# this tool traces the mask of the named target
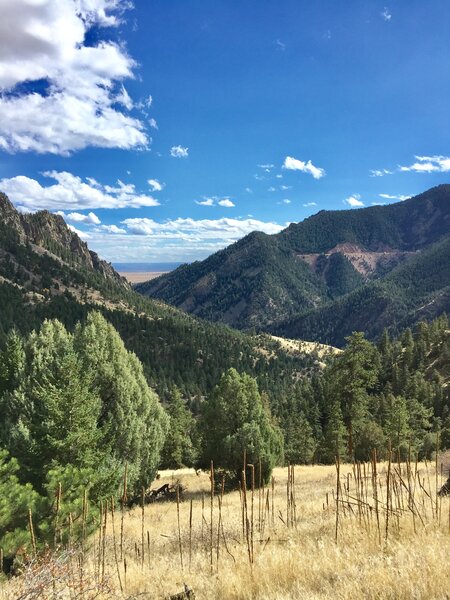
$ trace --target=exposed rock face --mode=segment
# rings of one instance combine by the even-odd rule
[[[21,243],[25,242],[26,235],[23,228],[20,215],[4,193],[0,192],[0,224],[6,227],[11,231],[17,234]]]
[[[38,250],[48,251],[64,260],[64,250],[75,256],[83,267],[101,274],[104,278],[113,280],[125,288],[130,287],[126,280],[118,274],[110,264],[103,260],[94,252],[90,251],[86,243],[82,241],[76,233],[71,231],[61,216],[53,214],[46,210],[31,214],[20,214],[14,207],[6,195],[0,192],[0,223],[18,235],[19,242],[23,244],[29,243],[36,246]]]
[[[385,246],[373,251],[357,245],[349,243],[342,243],[337,245],[328,251],[322,254],[316,253],[298,254],[297,257],[311,266],[312,270],[317,273],[318,271],[317,264],[321,256],[328,258],[332,255],[339,253],[346,257],[352,265],[359,273],[365,277],[369,277],[380,269],[391,269],[401,262],[406,258],[415,252],[402,251]]]

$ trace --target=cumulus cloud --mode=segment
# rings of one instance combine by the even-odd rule
[[[415,156],[415,157],[416,162],[405,166],[399,165],[396,169],[397,172],[435,173],[441,172],[442,173],[450,172],[450,157],[441,155],[425,156]],[[371,170],[370,172],[371,176],[382,176],[388,174],[392,174],[396,171],[383,169],[381,170]]]
[[[134,184],[126,184],[119,180],[115,186],[103,185],[92,178],[84,180],[68,172],[47,171],[42,175],[57,182],[49,185],[42,185],[37,180],[21,175],[11,178],[0,179],[0,188],[19,209],[33,211],[44,209],[70,211],[100,208],[133,208],[158,206],[159,202],[152,197],[137,192]]]
[[[216,205],[229,208],[236,206],[229,198],[223,198],[216,196],[208,197],[204,196],[202,201],[195,201],[196,204],[203,206],[216,206]]]
[[[351,207],[364,207],[364,203],[359,199],[361,198],[360,194],[353,194],[344,200],[343,202]]]
[[[218,201],[218,205],[223,207],[232,208],[230,207],[235,207],[235,205],[231,200],[227,199],[223,199]]]
[[[113,224],[114,225],[101,225],[98,229],[97,227],[96,231],[104,231],[113,234],[127,234],[126,229],[120,228]]]
[[[63,217],[66,221],[84,223],[92,225],[100,225],[101,221],[95,213],[90,212],[86,215],[81,213],[73,212],[66,215],[63,211],[59,211],[56,213]]]
[[[189,218],[179,218],[161,223],[149,218],[128,218],[121,222],[131,234],[174,239],[219,239],[230,242],[235,240],[255,230],[262,231],[269,234],[278,233],[284,227],[272,222],[264,222],[253,219],[241,219],[223,218],[215,220],[206,219],[200,220]]]
[[[157,192],[162,191],[162,190],[165,186],[166,185],[161,183],[156,179],[150,179],[149,178],[148,183],[152,192]]]
[[[113,233],[99,227],[89,231],[89,246],[107,260],[121,262],[133,262],[138,255],[141,261],[156,262],[164,261],[183,262],[202,259],[232,243],[249,233],[256,230],[271,234],[277,233],[289,224],[280,225],[276,223],[260,221],[249,216],[248,218],[235,218],[205,219],[197,220],[190,218],[179,218],[163,222],[159,222],[145,217],[125,219],[120,225],[127,233]]]
[[[284,199],[283,198],[282,203],[286,204],[290,204],[291,202],[291,200],[289,199]]]
[[[325,175],[325,170],[312,164],[311,159],[306,162],[289,156],[287,156],[284,161],[283,168],[289,170],[299,171],[311,174],[315,179],[319,179]]]
[[[86,232],[80,230],[73,226],[69,224],[68,227],[72,232],[76,234],[83,240],[87,240],[91,238],[90,234]]]
[[[382,193],[378,195],[381,196],[379,197],[386,199],[398,200],[403,201],[410,198],[412,196],[404,195],[394,195],[384,194]]]
[[[102,39],[95,45],[86,45],[85,40],[89,29],[95,25],[97,29],[119,25],[121,10],[131,5],[124,0],[3,0],[0,26],[0,149],[11,152],[28,151],[66,155],[89,146],[113,148],[145,148],[149,142],[143,122],[127,113],[133,108],[133,102],[123,84],[124,80],[133,77],[134,62],[123,46],[111,40]]]
[[[439,155],[435,155],[433,156],[415,156],[416,162],[409,166],[400,166],[398,171],[407,172],[409,171],[425,173],[438,172],[450,172],[450,157]]]
[[[317,206],[317,203],[315,202],[308,202],[303,204],[303,207],[308,207]]]
[[[178,145],[179,146],[172,146],[170,150],[170,155],[173,157],[180,158],[184,158],[188,157],[188,149],[189,148]]]

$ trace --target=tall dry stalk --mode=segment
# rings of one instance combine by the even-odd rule
[[[180,512],[180,503],[179,488],[179,484],[177,481],[176,488],[176,494],[177,514],[178,536],[180,560],[181,567],[182,571],[184,567],[183,563],[183,559],[182,542],[181,535]]]
[[[123,550],[124,528],[124,522],[125,508],[127,501],[127,481],[128,465],[126,462],[125,466],[123,480],[123,490],[121,500],[121,517],[120,540],[120,555],[121,561],[123,558]]]
[[[214,464],[211,460],[210,469],[210,485],[211,483],[210,490],[210,565],[211,573],[213,570],[213,520],[214,498]]]
[[[123,589],[121,577],[117,550],[117,546],[115,528],[115,505],[113,497],[111,497],[110,507],[111,515],[112,532],[113,538],[113,548],[115,564],[120,588],[120,589],[123,594]]]
[[[37,553],[36,537],[35,536],[33,523],[32,512],[30,508],[28,510],[28,525],[30,537],[31,544],[33,552],[33,556],[36,557]]]
[[[192,554],[192,527],[193,507],[193,501],[191,498],[190,502],[189,519],[189,570],[191,570]]]
[[[143,571],[144,567],[145,555],[145,489],[142,485],[141,494],[141,570]]]
[[[54,525],[54,534],[53,547],[56,548],[57,546],[57,538],[59,529],[59,517],[61,505],[62,489],[61,483],[59,481],[56,494],[55,516]]]
[[[335,460],[336,462],[336,508],[335,531],[335,543],[337,544],[338,540],[339,520],[339,515],[340,493],[340,457],[338,453]]]

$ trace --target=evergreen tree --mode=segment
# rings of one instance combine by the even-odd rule
[[[411,432],[409,424],[409,417],[407,403],[405,398],[401,396],[395,396],[389,393],[386,399],[386,418],[384,426],[385,434],[391,445],[392,450],[399,452],[404,459],[407,449]]]
[[[93,371],[93,384],[101,399],[101,409],[99,423],[105,433],[103,442],[118,465],[122,465],[118,472],[123,472],[123,467],[127,462],[130,487],[139,490],[142,485],[147,486],[155,477],[168,425],[168,419],[161,406],[155,392],[149,388],[143,372],[142,366],[136,355],[126,350],[123,342],[114,327],[99,313],[90,313],[85,324],[78,326],[75,332],[75,347],[86,370]]]
[[[329,463],[333,463],[338,455],[341,459],[346,459],[347,455],[348,441],[348,435],[347,430],[344,424],[340,403],[336,398],[329,404],[327,422],[324,431],[323,442],[321,452],[321,461]]]
[[[260,395],[255,379],[245,374],[240,374],[234,369],[230,369],[223,376],[211,396],[204,404],[200,428],[203,442],[200,466],[207,467],[212,459],[216,467],[229,471],[235,481],[239,481],[243,467],[243,456],[245,450],[248,464],[254,464],[256,469],[261,461],[261,476],[267,482],[274,466],[282,460],[283,450],[283,441],[281,432],[273,423],[268,406]]]
[[[34,514],[41,501],[38,495],[29,483],[24,485],[19,482],[17,475],[19,468],[17,460],[9,457],[8,452],[0,448],[0,545],[6,558],[12,558],[20,546],[30,548],[30,536],[27,528],[29,508]]]
[[[175,469],[193,465],[196,459],[196,449],[193,442],[193,435],[195,431],[195,421],[192,415],[181,396],[180,389],[173,387],[168,399],[166,408],[169,419],[169,424],[166,439],[161,456],[161,464],[163,468],[173,468]]]
[[[363,333],[355,332],[347,340],[347,345],[343,353],[337,357],[333,365],[330,375],[332,395],[340,401],[342,413],[348,436],[348,453],[351,458],[354,454],[354,439],[358,432],[358,428],[367,417],[368,392],[375,386],[380,368],[379,355],[374,345],[365,339]]]
[[[311,464],[316,450],[317,443],[314,437],[312,428],[304,414],[301,412],[293,417],[292,420],[285,428],[285,462],[293,464]]]

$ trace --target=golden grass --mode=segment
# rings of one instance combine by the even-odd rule
[[[336,468],[329,466],[300,466],[295,468],[295,486],[296,524],[287,528],[287,468],[274,470],[275,486],[274,503],[272,508],[272,493],[269,485],[269,511],[260,511],[259,492],[255,491],[253,501],[254,564],[250,564],[247,543],[243,534],[241,502],[239,491],[223,494],[221,516],[223,531],[219,524],[219,496],[214,496],[212,564],[211,559],[209,474],[186,469],[175,472],[163,471],[158,484],[180,482],[187,490],[179,507],[180,527],[178,531],[177,504],[173,502],[157,503],[145,506],[144,522],[140,506],[124,514],[124,557],[119,558],[120,512],[115,512],[115,537],[118,556],[116,565],[110,513],[106,526],[105,580],[109,587],[102,592],[99,587],[88,598],[165,598],[184,589],[184,583],[194,590],[196,599],[238,600],[351,599],[442,599],[450,597],[450,574],[447,566],[450,553],[450,498],[436,499],[435,490],[436,480],[432,466],[419,465],[417,485],[411,484],[409,490],[414,493],[414,506],[406,488],[390,500],[391,512],[386,541],[386,464],[378,464],[378,480],[380,531],[377,527],[374,508],[361,508],[352,499],[357,493],[352,465],[341,465],[341,497],[338,539],[335,543],[336,504],[334,500],[336,487]],[[99,543],[98,534],[93,538],[85,563],[84,578],[100,580],[103,557],[98,554]],[[4,598],[15,598],[14,581],[3,590]],[[364,483],[368,489],[367,503],[374,507],[368,476]],[[247,490],[249,520],[251,514],[252,492]],[[402,465],[402,481],[407,482],[407,472]],[[144,560],[142,565],[142,534],[144,530]],[[192,531],[189,525],[192,500]],[[117,570],[124,590],[121,594]]]

